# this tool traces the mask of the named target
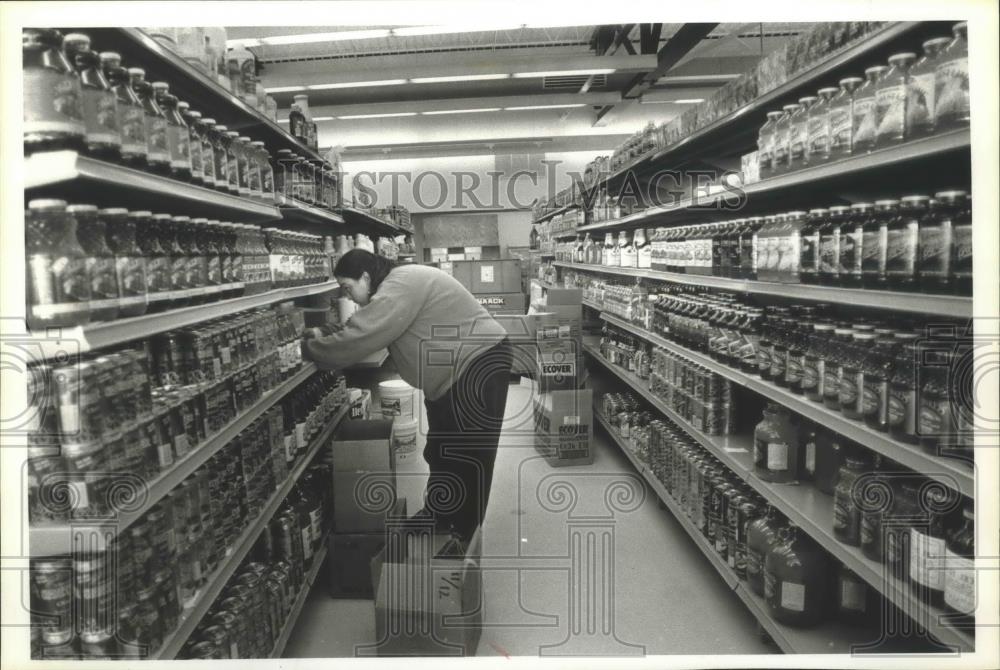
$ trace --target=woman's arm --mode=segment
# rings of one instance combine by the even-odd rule
[[[415,320],[424,302],[417,287],[408,287],[403,282],[394,281],[391,274],[383,282],[369,304],[357,310],[341,330],[330,335],[303,340],[302,347],[303,358],[316,362],[322,369],[343,368],[358,362],[386,347],[400,337]]]

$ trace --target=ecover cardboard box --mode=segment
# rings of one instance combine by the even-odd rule
[[[569,391],[557,391],[537,394],[534,399],[535,439],[536,450],[552,465],[575,465],[592,463],[591,439],[593,432],[593,424],[592,391],[588,389]]]

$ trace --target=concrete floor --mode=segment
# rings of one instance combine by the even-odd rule
[[[645,488],[627,459],[598,431],[593,465],[552,469],[531,447],[531,391],[515,385],[509,394],[504,437],[498,454],[490,503],[484,527],[483,568],[484,624],[478,656],[725,654],[763,654],[776,652],[758,638],[755,620],[708,563],[668,511],[659,508],[655,493]],[[311,593],[285,651],[285,658],[354,657],[356,645],[374,642],[374,608],[372,600],[331,600],[321,577]],[[590,537],[610,539],[611,549],[594,568],[595,581],[571,588],[571,567],[588,564],[572,561],[569,550],[571,529]],[[417,452],[398,461],[399,493],[407,496],[410,512],[419,509],[426,467],[420,456],[421,440]],[[585,600],[593,593],[592,606],[573,607],[573,595]],[[564,505],[575,492],[576,504],[571,510]],[[621,510],[608,509],[607,498]],[[619,483],[632,484],[631,493]],[[604,576],[612,579],[600,588]]]

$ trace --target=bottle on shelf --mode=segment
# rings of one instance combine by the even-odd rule
[[[203,147],[202,130],[200,122],[202,116],[200,112],[190,109],[190,105],[184,101],[178,101],[177,108],[188,130],[188,145],[190,154],[192,182],[198,185],[213,187],[206,181],[203,153]]]
[[[944,202],[931,198],[927,215],[920,221],[917,246],[919,253],[916,268],[920,290],[930,293],[947,293],[951,291],[952,283],[951,261],[953,256],[953,236],[952,219],[950,215],[951,202]]]
[[[755,427],[754,440],[754,473],[763,480],[776,483],[785,483],[794,481],[798,478],[800,466],[801,444],[798,428],[794,425],[788,410],[774,403],[769,403],[764,411],[764,419]]]
[[[67,150],[82,151],[85,145],[86,125],[84,120],[80,79],[72,65],[68,62],[61,48],[63,39],[59,31],[48,29],[26,28],[22,30],[22,49],[24,85],[23,120],[24,124],[23,137],[25,154],[46,151]]]
[[[873,66],[865,70],[866,80],[855,92],[854,99],[855,124],[853,131],[853,153],[862,154],[874,149],[876,136],[878,129],[878,109],[876,99],[876,95],[881,79],[889,69],[887,66]]]
[[[882,432],[888,432],[888,415],[889,383],[897,348],[899,341],[890,334],[886,334],[877,338],[869,349],[865,352],[862,367],[862,390],[861,407],[864,421],[869,427]]]
[[[955,24],[952,29],[953,38],[948,46],[941,52],[935,75],[935,100],[936,128],[938,132],[958,128],[968,127],[970,120],[970,102],[968,68],[967,22],[963,21]]]
[[[891,220],[895,219],[899,201],[891,199],[877,200],[873,214],[864,224],[862,239],[862,282],[864,287],[870,289],[884,289],[886,285],[886,271],[888,236],[888,225]]]
[[[939,37],[922,42],[923,54],[911,67],[907,91],[907,103],[906,107],[908,116],[906,123],[910,137],[920,137],[932,135],[935,131],[936,125],[935,84],[936,74],[941,55],[951,41],[948,37]]]
[[[822,284],[834,286],[841,284],[840,279],[840,265],[842,254],[842,246],[845,242],[842,236],[842,231],[850,213],[850,208],[845,206],[834,206],[822,211],[827,211],[827,223],[821,228],[820,243],[820,266],[819,279]]]
[[[752,591],[759,596],[765,596],[765,571],[764,566],[765,560],[771,549],[777,545],[779,533],[785,526],[786,520],[776,508],[768,504],[764,515],[756,519],[748,524],[746,546],[746,580]]]
[[[90,284],[86,264],[86,255],[78,240],[76,219],[67,209],[66,201],[53,199],[37,199],[29,202],[25,218],[25,251],[28,276],[28,306],[27,321],[29,329],[37,331],[55,327],[68,328],[85,325],[90,321]]]
[[[808,143],[807,154],[810,165],[821,164],[830,160],[831,156],[832,137],[831,122],[831,102],[840,89],[833,87],[824,87],[817,92],[818,99],[810,108],[808,114]]]
[[[878,123],[875,138],[875,147],[880,148],[900,143],[908,139],[906,123],[907,117],[907,89],[909,85],[909,70],[916,58],[913,52],[897,53],[889,57],[889,69],[880,80],[876,94],[877,119]]]
[[[814,209],[809,212],[808,217],[800,232],[800,282],[806,284],[814,284],[819,282],[822,259],[821,238],[821,231],[827,223],[826,217],[827,209]]]
[[[651,269],[652,265],[652,246],[647,237],[647,229],[640,228],[636,230],[633,242],[636,252],[636,261],[638,269]]]
[[[111,89],[102,69],[99,56],[91,50],[90,38],[86,34],[72,33],[63,37],[63,50],[67,60],[75,69],[79,77],[81,89],[81,104],[85,126],[85,152],[98,159],[116,162],[121,158],[121,136],[119,128],[116,105],[116,94]]]
[[[892,368],[892,372],[889,383],[889,396],[887,402],[888,425],[889,433],[894,439],[913,444],[917,443],[916,425],[917,417],[917,373],[920,351],[917,333],[901,332],[895,336],[899,342]]]
[[[764,594],[769,612],[779,622],[787,625],[803,627],[814,626],[821,622],[827,613],[829,558],[825,551],[814,541],[793,524],[789,524],[779,536],[779,542],[767,553],[764,563]]]
[[[147,146],[147,162],[148,168],[151,172],[165,176],[170,175],[170,156],[167,135],[167,124],[166,117],[156,101],[151,84],[145,80],[145,69],[133,67],[128,69],[130,85],[143,106]]]
[[[917,275],[919,232],[920,225],[927,217],[930,197],[921,195],[901,197],[896,215],[887,221],[886,266],[885,270],[887,287],[891,290],[900,291],[911,291],[917,288]]]
[[[108,321],[114,320],[119,315],[120,295],[113,253],[106,244],[107,227],[105,219],[99,215],[97,207],[93,205],[69,205],[65,211],[76,220],[78,240],[85,255],[85,265],[90,287],[89,309],[91,322]]]
[[[152,87],[156,101],[163,111],[166,122],[166,131],[169,160],[170,176],[181,181],[190,181],[192,177],[190,154],[190,137],[188,128],[177,108],[178,98],[169,93],[169,85],[165,82],[153,82]]]
[[[800,169],[810,164],[809,153],[809,116],[811,108],[818,102],[817,96],[806,96],[801,98],[791,111],[789,122],[789,145],[787,163],[787,169],[792,170]]]
[[[106,241],[112,255],[119,294],[118,317],[133,317],[145,314],[148,308],[148,293],[152,290],[162,290],[162,285],[158,283],[154,285],[154,281],[162,281],[161,277],[153,278],[146,272],[149,259],[137,242],[139,238],[138,225],[145,225],[151,218],[148,212],[129,212],[123,208],[109,208],[98,211],[99,217],[106,222]]]
[[[975,542],[974,501],[970,498],[965,500],[961,513],[961,519],[951,525],[946,534],[946,557],[943,601],[945,609],[954,615],[952,621],[956,626],[966,627],[974,624],[977,605],[976,593]]]
[[[773,174],[773,161],[776,137],[776,128],[777,120],[782,116],[782,112],[776,111],[771,111],[767,113],[767,121],[761,128],[758,135],[758,154],[759,172],[761,179],[765,179]]]
[[[849,156],[853,153],[853,132],[856,114],[854,99],[855,92],[862,84],[864,80],[858,77],[847,77],[839,81],[839,90],[835,97],[830,101],[830,159],[836,159]]]
[[[629,240],[627,231],[621,231],[619,237],[619,241],[618,250],[620,267],[633,268],[637,268],[637,252],[633,241]]]
[[[116,98],[116,112],[121,141],[120,155],[123,165],[137,169],[144,169],[147,165],[147,143],[143,105],[131,87],[128,71],[121,65],[121,58],[118,53],[109,51],[100,53],[101,66]]]
[[[799,104],[789,104],[782,107],[782,114],[775,123],[775,131],[774,150],[772,156],[772,174],[781,174],[788,171],[793,129],[791,120],[793,115],[799,108]]]
[[[951,257],[949,270],[953,280],[954,292],[959,295],[972,296],[973,260],[973,250],[971,208],[971,199],[966,191],[944,191],[934,194],[940,210],[940,216],[950,221],[951,235]]]
[[[849,288],[859,288],[862,284],[863,237],[865,221],[872,215],[874,205],[870,203],[853,203],[845,215],[840,230],[840,246],[838,268],[838,278],[841,286]]]
[[[852,546],[860,546],[861,518],[861,507],[858,503],[862,498],[863,487],[867,485],[864,478],[872,469],[870,460],[861,452],[849,453],[838,473],[833,499],[833,534],[839,541]]]

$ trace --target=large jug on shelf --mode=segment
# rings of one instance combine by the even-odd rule
[[[769,612],[777,621],[792,626],[808,627],[820,623],[826,616],[828,608],[830,562],[825,551],[792,523],[779,536],[779,543],[768,552],[764,564],[764,593]]]

